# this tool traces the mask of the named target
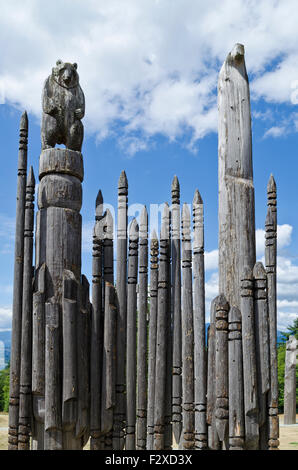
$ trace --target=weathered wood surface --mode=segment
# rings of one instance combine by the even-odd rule
[[[229,324],[228,327],[229,331],[228,336],[228,349],[229,371],[229,450],[243,450],[244,448],[245,425],[244,416],[244,404],[243,381],[242,341],[241,326],[241,313],[239,309],[235,307],[231,307],[229,312],[228,319]]]
[[[169,228],[166,224],[166,219],[163,215],[160,236],[160,250],[158,274],[158,290],[157,323],[156,350],[155,385],[154,408],[154,450],[162,450],[165,446],[165,400],[166,396],[167,352],[167,343],[166,345],[168,318],[167,319],[168,311],[168,279],[169,271],[168,267],[169,247],[168,239],[169,237]],[[168,211],[169,209],[166,203],[163,211]]]
[[[116,377],[116,401],[113,446],[114,450],[123,449],[124,443],[124,428],[126,419],[125,386],[125,367],[126,345],[126,332],[127,310],[127,223],[128,183],[126,175],[122,170],[118,183],[118,206],[117,229],[117,273],[116,286],[119,305],[119,314],[117,322],[117,347],[118,355]]]
[[[31,393],[32,385],[32,292],[33,270],[32,266],[33,262],[33,240],[34,218],[34,202],[35,180],[32,166],[28,176],[26,190],[26,201],[24,231],[24,256],[23,279],[22,310],[21,347],[20,387],[19,417],[18,446],[18,450],[29,450],[30,446],[30,436],[32,416],[32,398]]]
[[[270,373],[270,388],[268,397],[269,401],[269,440],[268,444],[270,450],[278,449],[279,443],[279,428],[278,405],[278,380],[277,357],[277,313],[276,302],[277,298],[276,287],[277,228],[276,195],[276,182],[271,174],[267,187],[267,198],[268,209],[265,224],[265,261],[267,276],[267,287],[268,307],[269,329]]]
[[[269,328],[268,321],[267,286],[267,276],[263,265],[261,262],[257,262],[253,270],[254,284],[254,300],[255,322],[255,333],[256,347],[257,369],[259,413],[259,449],[264,450],[268,449],[268,392],[270,388],[270,377],[269,372],[270,368],[269,357]]]
[[[150,261],[150,301],[149,324],[148,364],[148,389],[147,412],[147,435],[146,450],[154,450],[154,414],[155,388],[156,354],[157,323],[157,303],[158,281],[158,266],[159,244],[157,236],[155,231],[153,231],[150,244],[150,252],[151,256]]]
[[[218,144],[219,206],[218,210],[219,218],[219,291],[224,293],[230,305],[240,307],[240,282],[244,267],[247,266],[252,269],[255,263],[255,221],[251,134],[251,119],[249,86],[244,57],[244,47],[240,44],[236,44],[224,63],[219,74],[218,87]]]
[[[18,165],[17,190],[16,205],[15,247],[14,260],[13,304],[12,309],[12,325],[11,346],[10,369],[9,413],[8,446],[9,450],[18,450],[18,433],[19,411],[20,364],[21,342],[22,308],[23,280],[24,242],[25,205],[26,191],[27,159],[28,119],[26,111],[22,114],[20,122],[20,137],[19,142]]]
[[[216,377],[215,384],[215,394],[216,398],[215,403],[215,424],[219,440],[227,449],[228,445],[229,421],[229,384],[228,379],[229,375],[228,352],[228,319],[229,305],[224,295],[220,294],[215,300],[215,325],[216,329],[215,338],[216,348],[215,355],[215,373]]]
[[[285,373],[284,384],[284,424],[296,424],[296,372],[297,350],[298,342],[294,335],[290,335],[286,345]]]
[[[148,215],[145,205],[140,215],[139,246],[139,282],[138,305],[138,317],[137,340],[137,410],[136,433],[136,450],[146,450],[147,420],[147,328],[148,294]]]
[[[245,449],[250,450],[257,450],[259,443],[258,405],[258,387],[256,357],[255,334],[254,290],[253,275],[252,269],[245,267],[242,275],[241,284],[241,301],[242,323],[242,337],[243,359],[243,374],[244,396],[245,426]]]
[[[104,314],[102,302],[103,276],[103,225],[101,221],[103,217],[103,199],[101,191],[99,191],[96,200],[96,207],[95,224],[93,232],[93,245],[92,268],[92,298],[91,321],[91,340],[90,363],[90,450],[101,450],[101,397],[102,393],[101,389],[102,379],[102,366],[104,331]]]
[[[173,322],[173,330],[172,371],[173,375],[172,380],[172,423],[173,433],[176,443],[179,443],[182,429],[182,409],[181,405],[182,401],[182,346],[181,321],[181,246],[180,223],[180,187],[178,178],[175,176],[172,183],[172,195],[171,218],[172,238],[171,242],[172,262],[172,300]]]
[[[170,450],[172,447],[173,432],[172,431],[172,359],[173,339],[172,334],[173,330],[172,319],[172,307],[171,298],[172,294],[171,267],[171,210],[167,203],[165,203],[162,219],[162,223],[165,229],[165,233],[164,237],[167,243],[168,248],[167,267],[168,272],[167,289],[167,306],[166,343],[166,380],[165,403],[165,429],[164,446],[165,450]]]
[[[183,426],[181,438],[181,448],[188,450],[193,448],[195,443],[194,428],[194,347],[193,314],[192,281],[192,251],[190,233],[190,211],[188,205],[184,203],[182,211],[182,384],[183,396],[182,400],[183,420]]]
[[[136,332],[137,296],[136,285],[137,287],[138,263],[138,251],[139,229],[136,219],[133,219],[129,228],[129,244],[128,267],[127,305],[127,328],[126,363],[126,411],[127,415],[125,449],[130,450],[136,449],[135,436],[136,412]]]
[[[215,386],[216,378],[215,364],[216,350],[216,340],[215,336],[216,332],[215,324],[216,302],[216,298],[211,301],[210,318],[210,324],[208,330],[208,348],[207,369],[208,373],[207,378],[207,408],[206,419],[208,427],[208,448],[214,450],[218,450],[221,448],[216,429],[215,424],[215,410],[216,390]]]
[[[195,447],[200,450],[207,448],[206,398],[207,388],[207,373],[206,354],[205,347],[206,343],[205,334],[205,286],[204,263],[204,233],[203,202],[200,193],[196,189],[193,201],[193,216],[194,230],[193,253],[193,275],[194,329],[194,376],[195,380],[194,385],[194,389],[195,397],[194,401],[195,405]]]

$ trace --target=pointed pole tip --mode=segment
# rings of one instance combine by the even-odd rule
[[[22,115],[20,121],[20,128],[23,129],[28,129],[28,116],[26,110],[22,113]]]
[[[32,166],[31,165],[29,171],[28,175],[27,184],[29,186],[35,186],[35,178],[34,171]]]
[[[198,189],[196,189],[194,194],[193,203],[194,204],[203,204],[203,201],[200,193]]]

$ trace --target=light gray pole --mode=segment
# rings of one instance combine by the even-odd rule
[[[296,424],[296,371],[297,349],[298,342],[294,335],[290,335],[286,345],[285,369],[284,394],[284,424]]]

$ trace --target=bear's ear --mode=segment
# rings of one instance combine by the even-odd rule
[[[56,65],[58,66],[62,64],[62,59],[61,61],[60,59],[56,61]]]
[[[76,70],[77,68],[77,63],[73,63],[73,66]]]

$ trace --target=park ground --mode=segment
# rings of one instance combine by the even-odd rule
[[[296,425],[291,425],[283,426],[283,415],[280,415],[280,450],[298,450],[298,415],[296,415]],[[8,413],[0,413],[0,450],[7,450],[7,437],[8,417]],[[84,449],[89,450],[89,442]]]

